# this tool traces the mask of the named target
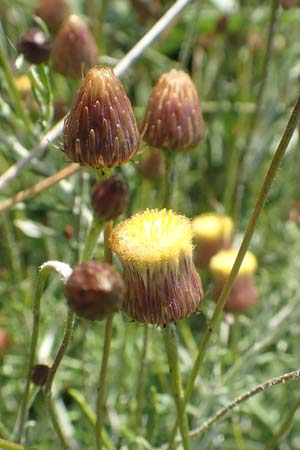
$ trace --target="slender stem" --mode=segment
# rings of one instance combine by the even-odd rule
[[[105,406],[104,402],[105,390],[106,379],[110,347],[112,327],[112,322],[113,316],[111,315],[106,319],[105,334],[103,351],[101,367],[99,378],[99,382],[97,390],[97,406],[96,433],[96,442],[97,450],[101,450],[103,445],[102,438],[102,431],[104,415],[104,410]]]
[[[286,433],[292,422],[294,415],[299,407],[300,407],[300,398],[298,398],[290,409],[288,413],[282,422],[279,427],[274,433],[272,437],[268,443],[264,448],[264,450],[271,450],[276,448],[278,442],[282,436]]]
[[[15,84],[13,76],[8,63],[8,59],[6,55],[5,56],[5,51],[3,45],[2,39],[0,39],[0,67],[1,65],[8,85],[8,93],[14,102],[15,109],[18,115],[23,121],[27,131],[31,132],[31,124],[30,120],[25,111],[26,110],[23,105],[18,91]],[[2,35],[6,35],[4,34],[2,27],[0,23],[0,30],[2,31]]]
[[[51,396],[51,390],[50,392],[50,396],[49,393],[44,391],[45,397],[45,402],[52,424],[53,427],[55,431],[61,446],[64,450],[68,450],[69,447],[61,427],[54,408]]]
[[[231,347],[232,353],[233,363],[238,359],[239,353],[239,347],[240,329],[239,314],[237,313],[235,314],[234,315],[234,322],[231,327]]]
[[[186,415],[182,383],[180,372],[178,352],[178,343],[175,324],[166,325],[162,330],[170,371],[172,383],[173,396],[176,404],[178,421],[184,450],[191,450],[189,435],[188,436],[189,431],[187,413]]]
[[[145,372],[146,366],[146,359],[148,347],[149,335],[149,330],[147,324],[144,327],[144,332],[140,362],[140,367],[138,375],[137,385],[136,402],[135,421],[134,426],[134,430],[139,429],[142,411],[143,401],[144,395]]]
[[[163,208],[169,209],[171,204],[173,189],[174,181],[173,164],[174,156],[169,153],[165,152],[165,187],[163,203]]]
[[[252,144],[252,142],[262,107],[265,93],[270,64],[272,53],[276,22],[279,10],[279,0],[272,0],[270,20],[268,30],[268,34],[266,50],[263,63],[261,79],[257,96],[254,115],[252,115],[244,149],[241,158],[239,170],[239,176],[237,182],[236,190],[237,190],[234,208],[235,223],[238,219],[239,213],[244,189],[243,186],[248,157]]]
[[[103,227],[104,223],[100,221],[94,216],[90,227],[88,231],[88,233],[82,253],[81,257],[81,261],[85,261],[93,257],[93,256],[98,239]]]
[[[191,372],[185,392],[184,400],[186,404],[191,396],[196,378],[199,372],[206,353],[211,336],[217,324],[236,278],[245,255],[247,251],[268,194],[283,157],[291,139],[300,117],[300,96],[299,96],[285,130],[272,160],[270,166],[266,175],[254,209],[250,217],[245,234],[230,274],[224,287],[218,299],[215,309],[206,329],[205,333],[202,339],[200,347]],[[178,420],[173,428],[169,444],[168,450],[172,450],[178,424]]]
[[[109,4],[109,0],[102,0],[100,10],[98,24],[97,36],[96,36],[100,51],[101,54],[106,54],[105,38],[103,30],[104,28],[105,15],[106,15],[107,8]]]
[[[134,62],[160,35],[171,23],[174,24],[176,19],[188,4],[194,0],[177,0],[158,21],[134,46],[122,59],[115,67],[114,70],[116,76],[121,77]],[[62,133],[64,121],[64,117],[50,130],[43,137],[36,147],[33,148],[27,156],[10,167],[0,178],[0,188],[4,187],[7,183],[16,177],[32,159],[42,155],[50,142],[54,140]]]
[[[0,448],[4,450],[38,450],[30,447],[25,447],[22,445],[0,438]]]
[[[106,320],[104,341],[102,359],[101,367],[99,377],[99,382],[97,390],[97,411],[95,432],[96,434],[96,444],[97,450],[101,450],[103,445],[102,432],[104,415],[105,401],[105,391],[106,379],[111,340],[112,326],[113,315],[110,315]],[[112,251],[109,244],[109,240],[112,232],[113,224],[112,220],[107,222],[105,230],[104,242],[105,252],[105,259],[108,263],[112,264]]]
[[[256,395],[267,390],[272,387],[279,384],[283,384],[287,382],[298,380],[300,379],[300,370],[296,370],[280,376],[271,379],[259,385],[243,394],[239,396],[231,402],[225,407],[218,411],[214,416],[203,423],[200,427],[195,429],[190,432],[190,436],[193,437],[198,435],[209,429],[215,422],[221,418],[231,410],[233,409],[243,402]],[[299,407],[299,399],[296,406]]]
[[[40,266],[40,270],[38,276],[34,295],[33,308],[33,324],[28,363],[28,368],[24,393],[21,403],[20,409],[15,427],[15,431],[17,442],[21,442],[22,438],[25,421],[25,417],[26,413],[30,390],[30,379],[36,353],[39,332],[40,318],[40,308],[41,298],[44,291],[45,284],[49,273],[54,272],[58,273],[62,277],[65,282],[71,273],[70,267],[66,264],[55,261],[51,261]]]

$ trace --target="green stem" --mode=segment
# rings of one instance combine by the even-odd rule
[[[105,389],[107,370],[108,364],[108,360],[110,348],[111,337],[112,327],[112,323],[113,315],[107,318],[106,322],[104,344],[103,351],[101,368],[99,378],[99,382],[97,392],[97,407],[96,432],[96,440],[97,450],[102,450],[102,432],[104,413],[104,409],[105,405],[104,403]]]
[[[264,450],[271,450],[277,448],[277,444],[280,439],[287,431],[290,426],[293,419],[294,415],[299,407],[300,405],[300,398],[298,398],[290,409],[288,413],[282,422],[279,427],[274,433],[271,439],[268,443],[264,448]]]
[[[172,154],[166,152],[165,155],[165,187],[163,203],[162,207],[168,209],[170,208],[172,199],[174,180],[174,169],[173,165],[174,155],[170,155]]]
[[[254,209],[250,217],[245,234],[230,274],[224,287],[219,297],[213,314],[209,322],[204,335],[195,361],[188,382],[185,392],[184,401],[186,405],[191,396],[196,378],[199,372],[206,353],[211,336],[216,326],[237,276],[244,257],[247,251],[265,202],[273,181],[278,170],[286,150],[292,137],[300,116],[300,96],[299,96],[280,142],[274,155],[265,178]],[[169,443],[168,450],[172,450],[178,424],[178,420],[173,429]]]
[[[3,439],[0,438],[0,448],[4,450],[36,450],[36,449],[29,447],[25,447],[22,445]]]
[[[231,327],[231,343],[232,355],[233,363],[238,359],[239,353],[239,345],[240,331],[239,314],[237,313],[235,314],[234,315],[234,322]]]
[[[68,265],[61,263],[46,263],[40,267],[40,271],[38,275],[37,283],[34,296],[33,309],[33,324],[28,363],[28,368],[25,389],[19,412],[15,429],[16,429],[16,436],[17,442],[21,442],[22,438],[28,401],[30,390],[30,379],[32,370],[34,363],[38,339],[40,320],[40,308],[41,298],[44,291],[46,280],[50,272],[56,272],[66,280],[70,273],[70,269]]]
[[[4,46],[2,39],[0,39],[0,67],[1,65],[8,85],[8,93],[14,103],[15,109],[19,116],[23,121],[27,131],[31,133],[31,123],[29,118],[25,112],[25,109],[23,105],[18,91],[15,84],[13,76],[8,63],[8,59],[5,53]],[[2,25],[0,23],[0,29],[2,32],[2,36],[6,35],[5,34],[2,29]]]
[[[94,216],[91,224],[86,238],[84,247],[80,260],[82,262],[86,261],[91,258],[92,258],[95,250],[98,239],[103,227],[104,223],[102,222]]]
[[[134,429],[136,431],[139,429],[142,411],[143,401],[144,395],[145,370],[146,366],[146,359],[148,347],[149,330],[147,324],[144,327],[144,332],[140,362],[140,368],[137,382],[136,405]]]
[[[99,377],[99,382],[97,390],[97,412],[95,432],[96,436],[96,444],[97,450],[101,450],[103,446],[102,437],[102,432],[104,415],[105,401],[105,390],[107,371],[110,348],[112,329],[112,325],[113,315],[111,315],[106,319],[105,332],[103,351],[101,367]],[[106,225],[104,238],[105,258],[106,262],[112,264],[112,251],[109,244],[109,240],[112,232],[113,224],[112,220],[109,220]]]
[[[173,323],[165,326],[162,330],[170,371],[172,383],[173,396],[176,404],[177,412],[177,416],[184,450],[189,450],[191,449],[190,445],[188,421],[187,415],[185,409],[185,404],[184,400],[182,382],[180,373],[178,351],[178,343],[176,331],[176,327]]]
[[[101,2],[101,6],[99,14],[98,27],[98,33],[97,40],[100,50],[101,55],[105,54],[106,50],[104,33],[103,28],[104,30],[104,26],[106,11],[109,4],[109,0],[102,0]]]
[[[45,397],[45,401],[46,407],[52,423],[52,425],[55,431],[61,446],[64,450],[68,450],[69,448],[68,444],[66,440],[55,411],[51,396],[51,390],[50,393],[44,391]]]

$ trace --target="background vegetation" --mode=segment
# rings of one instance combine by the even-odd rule
[[[140,122],[153,84],[160,74],[174,67],[189,71],[198,89],[206,124],[206,138],[199,148],[176,156],[177,175],[172,207],[190,217],[210,210],[225,211],[236,218],[235,246],[239,245],[266,172],[299,92],[300,60],[299,34],[300,26],[300,9],[283,10],[275,1],[216,1],[202,0],[191,4],[178,21],[168,28],[155,44],[148,48],[128,70],[122,79]],[[252,310],[239,316],[239,333],[236,347],[228,317],[223,319],[211,341],[207,355],[187,408],[192,430],[238,395],[266,380],[299,367],[300,273],[300,242],[299,141],[296,132],[276,178],[251,244],[260,264],[256,278],[261,302]],[[32,320],[32,301],[38,267],[47,260],[61,260],[73,266],[77,261],[91,219],[90,192],[95,175],[85,169],[25,202],[17,204],[0,215],[1,250],[0,325],[10,336],[10,344],[0,357],[0,437],[11,439],[25,384]],[[53,72],[51,65],[31,66],[17,58],[16,43],[21,33],[33,24],[34,0],[0,0],[2,62],[0,66],[0,168],[2,173],[27,153],[58,120],[57,103],[63,99],[65,113],[68,109],[80,83]],[[109,364],[107,408],[104,427],[116,449],[160,448],[167,441],[176,416],[176,411],[170,391],[168,368],[160,334],[154,326],[149,329],[149,345],[145,359],[145,380],[140,424],[136,424],[136,405],[143,351],[144,326],[128,322],[120,313],[114,320],[112,348]],[[287,417],[284,431],[270,448],[283,450],[300,449],[300,398],[298,382],[278,386],[242,404],[239,408],[192,441],[193,449],[265,450]],[[73,448],[94,449],[94,435],[91,424],[74,395],[79,392],[86,407],[95,410],[95,395],[103,341],[104,324],[78,321],[70,347],[55,380],[55,403],[63,428],[68,431]],[[140,12],[136,2],[115,0],[108,2],[102,34],[99,38],[100,62],[114,65],[143,35],[172,2],[158,2],[154,17]],[[62,282],[51,276],[43,296],[38,361],[50,364],[62,337],[66,310]],[[178,324],[182,373],[185,384],[214,304],[209,298],[210,274],[202,274],[205,290],[208,294],[197,315]],[[136,160],[115,171],[123,173],[129,185],[130,201],[127,216],[146,207],[160,207],[163,195],[163,179],[146,180],[139,171],[139,161],[147,156],[148,150],[144,145]],[[0,196],[3,200],[49,176],[67,165],[66,156],[50,142],[47,150],[39,159],[35,159],[14,179],[1,189]],[[27,445],[41,449],[58,448],[57,440],[46,413],[42,394],[36,389],[25,432]],[[36,85],[21,100],[28,124],[23,119],[10,86],[9,72],[14,77],[26,73]],[[69,0],[70,11],[82,15],[91,26],[89,11],[84,0]],[[272,9],[275,23],[272,44],[266,66],[266,53]],[[237,201],[235,186],[240,178],[243,186],[241,202]],[[245,164],[241,166],[239,160],[248,146]],[[103,258],[103,246],[99,245],[95,256]],[[54,144],[62,145],[60,136]],[[257,97],[262,106],[257,110]],[[262,94],[260,85],[265,78]]]

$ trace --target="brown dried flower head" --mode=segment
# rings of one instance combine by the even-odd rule
[[[76,313],[79,317],[91,320],[103,320],[120,309],[122,305],[124,297],[125,289],[123,281],[120,275],[112,265],[101,261],[95,261],[91,260],[75,267],[65,286],[65,295],[70,309]]]
[[[35,14],[43,19],[49,29],[54,29],[58,27],[66,18],[68,14],[69,10],[68,6],[65,0],[39,0],[39,1],[35,10]]]
[[[114,167],[125,163],[135,155],[139,147],[139,134],[135,117],[133,113],[130,101],[126,94],[122,85],[111,68],[103,67],[96,67],[89,70],[74,101],[70,112],[65,120],[64,127],[64,151],[72,161],[97,169]]]
[[[173,70],[162,75],[157,82],[153,89],[145,112],[144,125],[145,132],[144,139],[150,146],[167,150],[175,151],[186,150],[199,144],[204,136],[204,123],[199,98],[194,84],[189,75],[182,71]]]
[[[17,45],[18,52],[23,54],[25,59],[30,63],[34,64],[38,64],[45,63],[49,58],[51,49],[50,42],[49,38],[43,31],[38,28],[31,28],[24,33],[20,38]]]
[[[75,78],[80,78],[83,72],[96,65],[98,60],[98,50],[97,45],[91,32],[82,20],[77,15],[71,15],[61,26],[59,29],[53,45],[52,56],[53,69],[61,74]]]
[[[124,178],[121,174],[117,174],[112,176],[106,180],[98,182],[93,189],[91,197],[91,203],[96,216],[100,219],[106,221],[112,220],[118,217],[124,213],[128,204],[128,192],[127,185]]]
[[[38,364],[34,366],[33,366],[30,377],[32,382],[36,385],[39,386],[44,386],[47,380],[50,368],[47,365],[43,364]]]

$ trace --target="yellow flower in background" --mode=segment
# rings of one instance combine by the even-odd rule
[[[203,295],[201,281],[194,266],[192,258],[192,230],[190,221],[185,216],[177,214],[170,210],[164,209],[160,211],[155,209],[136,214],[129,219],[121,223],[113,230],[111,238],[111,246],[123,265],[126,288],[126,294],[124,309],[127,315],[132,319],[139,322],[163,325],[191,315],[196,309]]]

